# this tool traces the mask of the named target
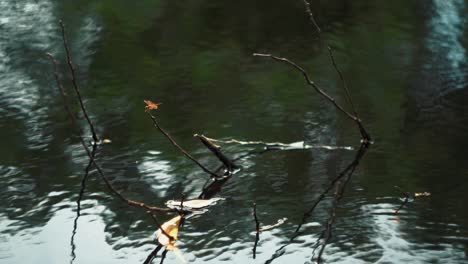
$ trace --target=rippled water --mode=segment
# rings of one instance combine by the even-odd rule
[[[208,176],[177,152],[154,127],[144,111],[143,98],[163,102],[157,113],[159,122],[186,149],[210,168],[217,168],[219,162],[192,135],[197,133],[220,139],[261,140],[268,142],[304,142],[309,145],[353,146],[354,150],[313,148],[301,150],[272,151],[237,160],[242,170],[226,182],[215,196],[225,198],[206,213],[189,217],[180,232],[179,246],[186,259],[194,263],[265,263],[292,236],[303,215],[327,185],[353,158],[359,144],[359,135],[353,123],[314,93],[289,66],[251,56],[255,52],[272,53],[287,57],[306,67],[315,81],[344,104],[340,81],[304,10],[302,1],[181,2],[177,1],[22,1],[0,0],[0,170],[0,263],[142,263],[156,245],[153,237],[157,227],[146,213],[128,206],[108,192],[95,171],[91,174],[82,204],[82,216],[78,219],[76,233],[72,239],[77,200],[87,158],[62,106],[45,53],[50,52],[63,59],[58,19],[64,18],[85,102],[101,138],[111,139],[112,143],[99,146],[97,160],[118,190],[130,198],[160,205],[171,199],[198,197],[209,182]],[[349,84],[356,106],[375,142],[356,169],[337,210],[332,239],[323,254],[326,263],[466,263],[468,254],[467,165],[468,150],[467,23],[467,0],[402,1],[335,1],[314,2],[311,7],[323,31],[322,40],[334,48],[337,61]],[[329,197],[323,201],[303,227],[302,232],[273,263],[309,263],[313,254],[313,247],[329,216],[333,200]],[[251,212],[255,201],[261,225],[269,225],[284,217],[288,218],[286,224],[260,235],[256,259],[251,258],[255,235],[255,224]],[[223,144],[224,153],[236,159],[259,147]],[[418,197],[403,207],[399,215],[393,213],[404,200],[395,185],[409,193],[430,192],[430,197]],[[169,253],[165,263],[179,263],[174,254]],[[64,79],[68,78],[64,62],[61,68]],[[159,214],[161,220],[169,219],[170,215]],[[72,106],[78,116],[79,107]]]

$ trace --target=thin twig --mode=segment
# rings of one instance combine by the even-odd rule
[[[311,21],[315,28],[317,32],[319,39],[321,39],[321,29],[315,19],[311,9],[310,7],[310,3],[306,0],[303,1],[306,9],[306,12],[309,16],[310,21]]]
[[[404,197],[405,197],[404,200],[400,206],[395,210],[394,214],[398,214],[401,209],[409,202],[410,198],[410,193],[408,192],[403,191],[403,189],[402,189],[398,186],[394,186],[395,188],[399,190]]]
[[[329,45],[327,48],[334,68],[338,74],[341,80],[343,89],[345,90],[346,97],[349,104],[355,116],[359,119],[359,117],[351,98],[351,96],[346,82],[342,73],[338,67],[335,61],[332,49]]]
[[[349,118],[354,121],[357,125],[361,134],[362,140],[365,144],[369,145],[371,143],[371,139],[369,135],[363,126],[361,120],[356,116],[352,114],[346,110],[333,98],[324,91],[316,84],[311,79],[308,74],[304,69],[294,62],[288,59],[269,54],[254,53],[253,56],[270,58],[276,61],[282,62],[290,65],[300,72],[303,76],[307,84],[313,87],[315,91],[323,97],[334,105],[337,109],[343,113]]]
[[[69,106],[68,99],[68,97],[63,86],[63,85],[60,80],[58,72],[58,67],[59,63],[51,53],[46,53],[47,58],[50,60],[53,66],[53,73],[56,84],[61,96],[63,105],[70,119],[72,126],[77,130],[78,130],[79,139],[81,144],[89,156],[91,155],[91,152],[88,147],[81,135],[83,134],[83,132]]]
[[[143,263],[144,264],[150,264],[152,261],[156,256],[158,252],[162,247],[162,245],[157,245],[155,249],[150,253]]]
[[[67,62],[71,75],[72,84],[79,102],[83,114],[90,128],[94,142],[98,142],[98,138],[93,124],[88,114],[85,106],[82,99],[77,82],[76,76],[75,67],[72,60],[71,54],[67,40],[65,28],[64,24],[62,20],[60,20],[60,28],[61,26],[63,44],[66,52]]]
[[[253,214],[256,227],[256,236],[254,245],[253,250],[253,257],[255,260],[256,256],[256,251],[259,239],[260,233],[260,224],[257,217],[256,208],[256,203],[254,203],[253,206]]]
[[[367,146],[366,148],[364,144],[361,144],[361,146],[358,151],[353,161],[330,182],[325,189],[319,196],[315,201],[310,209],[304,213],[301,223],[298,225],[295,231],[296,233],[299,232],[302,226],[307,220],[320,202],[324,199],[329,192],[335,185],[337,182],[347,175],[348,175],[348,172],[352,172],[349,174],[352,174],[356,168],[367,150]]]
[[[217,178],[220,176],[207,168],[203,165],[186,151],[161,127],[154,116],[148,111],[147,112],[148,116],[152,119],[154,125],[171,143],[174,146],[185,156],[192,161],[197,165],[205,172],[209,174],[213,177]]]
[[[286,63],[292,66],[296,69],[302,74],[308,85],[312,86],[319,94],[332,103],[335,107],[354,121],[356,121],[358,117],[356,117],[347,111],[340,105],[337,103],[335,99],[330,96],[311,80],[307,73],[304,69],[294,62],[286,58],[284,58],[269,54],[266,54],[254,53],[253,56],[270,58],[274,60]]]
[[[91,152],[81,136],[82,132],[72,112],[68,105],[68,100],[66,95],[65,90],[60,80],[58,72],[58,61],[54,58],[52,54],[46,52],[46,55],[53,64],[53,73],[56,84],[59,89],[63,104],[71,120],[72,126],[77,127],[79,131],[79,138],[80,142],[84,148],[89,158],[89,162],[85,169],[85,173],[82,179],[81,184],[79,195],[77,201],[77,205],[76,216],[74,220],[73,228],[71,237],[70,242],[72,249],[71,255],[72,257],[70,263],[73,263],[76,258],[75,249],[76,251],[76,246],[74,241],[78,226],[78,220],[81,214],[81,201],[83,197],[86,187],[86,182],[92,165],[94,161],[97,148],[96,142],[94,141],[92,146],[92,150]]]
[[[166,257],[166,255],[168,251],[169,250],[165,249],[162,254],[160,264],[163,264]]]
[[[341,182],[336,185],[336,190],[334,195],[333,204],[331,209],[330,216],[327,221],[326,227],[322,234],[324,238],[323,242],[318,254],[317,259],[317,263],[322,263],[322,256],[327,245],[332,237],[332,229],[335,222],[336,216],[336,212],[339,203],[343,196],[346,187],[351,178],[351,177],[355,170],[357,165],[351,169],[347,175]]]
[[[319,203],[323,200],[333,187],[344,177],[348,178],[352,175],[359,164],[361,160],[367,151],[368,147],[365,143],[361,143],[360,147],[356,153],[355,157],[351,163],[347,166],[329,183],[325,189],[316,199],[309,210],[305,212],[301,221],[296,228],[296,229],[291,237],[288,242],[277,249],[270,259],[264,263],[272,263],[276,259],[282,256],[285,252],[285,248],[293,242],[301,233],[300,231],[302,227],[312,215],[313,212]],[[327,228],[321,234],[325,235]]]

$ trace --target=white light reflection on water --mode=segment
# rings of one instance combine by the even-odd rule
[[[429,21],[429,25],[432,30],[427,39],[427,45],[429,49],[436,53],[441,52],[453,70],[460,71],[463,63],[466,62],[466,51],[460,41],[464,33],[464,21],[466,17],[466,13],[464,11],[464,0],[433,0],[433,10],[434,14]]]
[[[36,264],[34,263],[62,264],[71,259],[70,233],[64,231],[71,231],[73,227],[73,220],[76,215],[73,209],[68,208],[57,211],[46,225],[34,228],[21,230],[17,232],[2,232],[0,235],[0,263],[13,263]],[[75,243],[77,247],[76,251],[77,257],[75,263],[140,263],[141,260],[150,249],[147,245],[142,247],[138,250],[133,249],[128,252],[124,249],[116,251],[108,244],[105,229],[106,225],[99,213],[107,209],[103,206],[96,206],[91,209],[84,210],[86,214],[81,216],[79,220],[79,231],[76,236]],[[2,217],[0,217],[0,230],[14,229],[15,222]],[[68,207],[74,206],[75,202],[68,202]]]
[[[362,205],[362,210],[368,212],[372,212],[371,221],[371,225],[374,230],[374,241],[381,249],[381,256],[377,263],[401,263],[405,262],[412,263],[432,263],[435,261],[439,263],[459,263],[463,261],[465,255],[455,245],[442,243],[438,245],[441,249],[433,249],[429,246],[422,247],[422,249],[418,249],[418,244],[412,241],[410,237],[404,232],[403,228],[409,228],[405,225],[411,224],[405,219],[410,219],[414,220],[414,216],[404,212],[400,215],[393,215],[396,205],[390,204],[383,203],[377,204]],[[418,228],[416,225],[412,228]]]
[[[53,136],[46,129],[51,126],[48,106],[45,102],[50,102],[52,97],[56,92],[56,88],[48,85],[48,75],[44,73],[44,63],[48,63],[43,55],[47,52],[55,53],[61,50],[62,45],[59,38],[60,32],[58,25],[59,18],[56,17],[54,3],[50,1],[35,1],[31,0],[19,1],[0,0],[0,118],[21,120],[23,128],[17,127],[24,135],[24,140],[29,149],[46,149]],[[85,71],[90,63],[88,50],[99,38],[100,27],[90,18],[85,16],[78,32],[81,40],[77,41],[80,51],[74,60],[80,64],[80,71]]]
[[[30,67],[23,68],[22,64],[26,63],[31,58],[23,53],[33,53],[34,57],[38,58],[42,55],[34,53],[52,49],[52,39],[54,27],[54,19],[52,15],[53,5],[48,1],[0,1],[0,95],[0,116],[18,118],[25,120],[24,124],[27,128],[24,131],[29,148],[34,149],[39,149],[44,148],[51,139],[51,137],[43,135],[43,131],[49,125],[46,119],[47,106],[41,106],[41,98],[40,85],[30,73],[35,70]]]

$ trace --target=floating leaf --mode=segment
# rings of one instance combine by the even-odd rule
[[[428,192],[423,192],[421,193],[415,193],[414,196],[416,197],[425,196],[429,196],[432,194]]]
[[[214,198],[210,199],[202,199],[184,200],[182,204],[184,208],[195,209],[199,209],[210,206],[215,204],[219,201],[225,199],[223,198]],[[166,205],[171,208],[180,208],[181,206],[181,201],[171,200],[170,200],[166,202]]]
[[[287,218],[282,218],[277,221],[277,223],[270,225],[264,226],[259,229],[260,232],[262,232],[270,230],[286,222],[287,220]]]
[[[159,105],[163,104],[161,103],[153,103],[152,101],[148,100],[144,100],[145,105],[146,104],[145,108],[145,112],[151,112],[149,111],[154,110],[158,109]]]
[[[169,220],[163,224],[162,224],[160,229],[158,230],[156,234],[156,238],[160,244],[166,248],[166,250],[173,250],[176,248],[175,243],[178,237],[179,226],[182,218],[180,215]],[[169,235],[170,237],[166,236]]]

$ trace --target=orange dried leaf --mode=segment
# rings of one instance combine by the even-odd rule
[[[144,100],[145,105],[146,104],[145,108],[145,112],[149,112],[149,111],[158,109],[159,105],[161,105],[161,103],[153,103],[152,101],[148,100]]]

